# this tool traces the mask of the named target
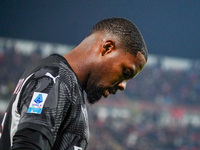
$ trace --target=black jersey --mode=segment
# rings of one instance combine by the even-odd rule
[[[89,135],[88,118],[87,111],[82,88],[80,82],[70,66],[62,56],[55,54],[53,54],[25,71],[15,89],[12,96],[11,101],[5,114],[0,131],[0,150],[17,149],[22,149],[35,150],[39,149],[46,150],[82,150],[87,149]]]

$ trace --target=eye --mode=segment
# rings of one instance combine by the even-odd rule
[[[124,68],[123,71],[123,77],[126,79],[133,78],[134,76],[134,70],[130,68]]]
[[[130,76],[130,71],[127,69],[123,69],[123,75],[125,78],[129,78]]]

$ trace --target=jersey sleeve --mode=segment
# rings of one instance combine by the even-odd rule
[[[13,138],[13,144],[12,149],[43,149],[51,149],[54,143],[57,133],[58,135],[60,125],[61,125],[64,118],[70,109],[71,104],[69,98],[71,94],[69,90],[66,90],[68,86],[59,80],[58,69],[57,71],[47,68],[41,69],[34,74],[33,78],[25,84],[22,88],[22,93],[20,94],[19,101],[17,107],[17,111],[20,115],[20,118],[17,130]]]

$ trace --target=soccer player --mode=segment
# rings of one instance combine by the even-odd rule
[[[87,99],[90,104],[97,102],[102,96],[107,97],[111,94],[115,94],[119,90],[124,90],[128,80],[134,78],[143,68],[147,61],[147,49],[145,43],[141,34],[137,27],[129,20],[122,18],[110,18],[98,22],[91,30],[90,34],[75,48],[64,56],[56,54],[51,55],[40,62],[27,69],[20,79],[14,91],[6,113],[5,113],[0,132],[0,150],[6,150],[10,149],[15,150],[83,150],[87,149],[89,139],[88,118],[85,99],[84,98],[83,91],[87,92]]]

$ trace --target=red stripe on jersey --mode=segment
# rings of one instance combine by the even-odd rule
[[[23,82],[24,80],[24,78],[23,78],[21,79],[20,79],[13,93],[13,94],[17,94],[20,90]]]

